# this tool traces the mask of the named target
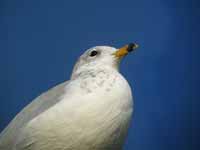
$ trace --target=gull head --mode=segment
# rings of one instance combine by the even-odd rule
[[[119,65],[122,58],[131,52],[138,47],[138,45],[134,43],[130,43],[130,44],[123,46],[124,47],[118,49],[113,47],[107,46],[99,46],[93,47],[85,51],[79,58],[74,67],[72,74],[72,78],[76,77],[79,74],[85,71],[108,68],[119,70]]]

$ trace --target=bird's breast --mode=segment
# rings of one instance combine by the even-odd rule
[[[77,109],[78,117],[76,125],[78,126],[77,128],[81,129],[81,133],[85,140],[89,140],[85,143],[95,143],[95,145],[104,145],[114,147],[116,149],[122,145],[124,141],[128,128],[132,113],[132,109],[133,105],[131,88],[128,83],[120,73],[116,72],[108,73],[104,71],[99,71],[98,73],[94,74],[91,73],[91,76],[81,79],[79,87],[82,94],[80,98],[82,102],[81,103],[82,105]]]
[[[63,100],[50,109],[33,120],[29,125],[31,130],[35,134],[31,134],[32,138],[41,139],[38,143],[42,145],[46,145],[52,149],[52,147],[62,147],[74,149],[91,150],[91,149],[98,150],[116,150],[120,149],[125,139],[131,117],[132,113],[132,97],[131,90],[127,82],[120,74],[116,74],[108,75],[104,73],[99,72],[99,74],[95,76],[86,78],[80,81],[74,81],[77,88],[74,87],[70,90],[71,94],[66,94],[66,96],[63,96]]]

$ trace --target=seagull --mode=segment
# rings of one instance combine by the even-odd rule
[[[70,80],[61,83],[40,95],[22,110],[9,124],[0,134],[0,150],[122,150],[123,145],[127,134],[133,110],[133,101],[131,89],[126,79],[120,74],[119,69],[120,62],[123,57],[138,47],[137,44],[131,43],[118,49],[108,46],[99,46],[93,47],[87,50],[80,57],[74,66]]]

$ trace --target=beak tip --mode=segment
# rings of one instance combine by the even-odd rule
[[[139,47],[138,46],[138,45],[134,43],[132,43],[128,44],[128,46],[127,51],[130,52]]]
[[[131,52],[135,49],[138,48],[138,45],[134,43],[129,43],[131,44],[126,45],[123,47],[117,50],[114,54],[115,56],[120,58],[126,55]]]

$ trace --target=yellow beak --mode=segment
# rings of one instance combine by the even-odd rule
[[[117,50],[114,54],[116,57],[120,58],[126,55],[130,52],[139,47],[138,46],[138,45],[134,43],[129,43],[131,44],[126,45],[123,47]]]

